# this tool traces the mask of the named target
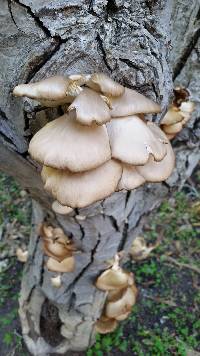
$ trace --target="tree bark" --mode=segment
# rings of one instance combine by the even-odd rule
[[[105,294],[95,288],[94,283],[99,273],[107,267],[106,262],[123,249],[126,255],[134,238],[141,231],[149,212],[170,196],[174,189],[180,189],[199,161],[200,105],[199,100],[200,85],[198,80],[200,72],[199,5],[196,1],[144,0],[88,0],[57,0],[53,2],[46,0],[1,0],[0,16],[1,28],[0,41],[1,45],[0,62],[1,66],[0,81],[2,92],[0,98],[0,169],[15,177],[33,198],[32,232],[30,237],[29,258],[25,267],[20,302],[20,314],[23,335],[30,352],[34,355],[64,354],[68,350],[84,350],[95,341],[94,323],[101,314],[105,299]],[[167,182],[160,184],[147,184],[143,187],[127,193],[119,192],[102,201],[83,209],[76,209],[68,216],[55,215],[51,210],[52,198],[44,191],[39,172],[41,168],[28,156],[27,149],[30,137],[48,121],[63,114],[61,108],[53,109],[43,108],[33,101],[12,97],[12,90],[17,83],[35,81],[56,74],[90,73],[103,70],[125,86],[132,87],[161,103],[163,112],[152,120],[159,122],[171,99],[173,86],[172,75],[176,84],[185,85],[191,92],[191,100],[196,101],[196,109],[190,122],[174,141],[174,146],[176,153],[176,169]],[[38,227],[43,220],[55,226],[61,226],[82,252],[76,256],[76,269],[74,273],[66,273],[62,275],[62,286],[58,289],[51,286],[50,278],[55,274],[46,270]],[[80,220],[78,215],[85,216],[85,220]]]

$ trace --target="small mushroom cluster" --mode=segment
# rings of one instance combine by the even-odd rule
[[[173,102],[169,109],[164,117],[161,122],[161,127],[164,132],[169,139],[170,140],[174,138],[183,128],[190,118],[195,106],[194,103],[189,100],[189,92],[185,89],[181,87],[176,87],[174,90],[174,95],[175,97]]]
[[[133,189],[147,182],[159,182],[166,179],[171,175],[175,162],[174,154],[170,142],[160,128],[155,124],[145,120],[143,114],[160,112],[160,106],[136,91],[125,87],[114,81],[102,73],[95,73],[91,75],[72,75],[68,77],[56,76],[48,78],[36,83],[18,85],[14,90],[14,96],[26,96],[37,100],[43,105],[49,106],[68,105],[66,114],[47,124],[34,135],[29,146],[29,153],[35,160],[43,165],[41,173],[45,188],[56,199],[52,208],[58,213],[67,214],[74,208],[82,208],[107,197],[116,191]]]
[[[41,228],[40,234],[42,238],[43,242],[43,248],[44,254],[48,256],[48,259],[46,263],[46,266],[49,271],[62,273],[67,272],[73,272],[75,268],[75,259],[73,254],[76,249],[74,245],[67,236],[66,236],[61,228],[54,228],[51,226],[46,226],[44,223]]]
[[[137,293],[137,289],[134,283],[133,273],[125,272],[119,265],[119,259],[116,255],[115,261],[112,267],[103,272],[98,278],[96,282],[96,287],[103,291],[107,291],[107,296],[102,315],[95,325],[96,331],[102,334],[105,334],[114,331],[117,326],[119,321],[125,320],[131,312],[131,310],[136,301]]]
[[[155,243],[155,244],[147,246],[147,244],[143,236],[137,236],[133,241],[131,248],[130,253],[131,256],[134,261],[140,261],[145,259],[149,257],[150,253],[157,247],[159,246],[160,242],[159,238]]]

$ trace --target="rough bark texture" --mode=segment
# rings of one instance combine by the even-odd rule
[[[133,239],[142,228],[145,216],[171,194],[172,190],[182,186],[191,174],[199,159],[200,107],[200,85],[198,80],[200,73],[199,4],[196,0],[189,1],[151,0],[58,0],[54,1],[44,0],[0,0],[0,20],[1,24],[0,43],[0,64],[2,69],[0,75],[1,92],[0,101],[0,169],[14,176],[29,192],[35,201],[33,205],[33,219],[29,250],[29,259],[25,268],[20,301],[20,313],[23,335],[30,351],[34,355],[62,354],[69,350],[84,350],[94,341],[94,323],[101,313],[106,295],[93,286],[98,275],[106,266],[106,261],[114,256],[117,251],[123,250],[128,251]],[[27,154],[28,141],[33,134],[48,121],[62,114],[61,109],[44,109],[35,102],[12,97],[12,90],[17,83],[28,83],[54,74],[89,73],[95,71],[104,71],[126,86],[135,88],[160,102],[164,113],[171,97],[173,87],[171,66],[175,82],[190,88],[192,99],[196,101],[196,109],[190,122],[174,142],[177,158],[177,168],[166,184],[148,184],[143,187],[128,193],[117,192],[107,199],[84,209],[78,210],[65,217],[55,216],[50,209],[51,198],[44,192],[39,173],[40,168]],[[56,226],[61,225],[69,236],[73,239],[82,252],[76,256],[76,272],[62,274],[62,286],[58,290],[51,286],[50,279],[54,274],[47,271],[38,233],[38,224],[45,220]],[[78,214],[86,216],[85,220],[76,219]],[[160,117],[156,116],[153,120],[159,121]]]

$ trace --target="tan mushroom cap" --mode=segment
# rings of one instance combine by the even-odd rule
[[[105,320],[101,318],[96,322],[95,327],[96,331],[101,334],[105,334],[113,332],[117,327],[118,326],[118,322],[114,319],[109,319]]]
[[[172,106],[172,107],[169,108],[169,109],[163,118],[161,122],[162,125],[166,125],[166,126],[178,123],[178,122],[182,121],[183,118],[178,109]]]
[[[151,153],[154,157],[156,161],[162,160],[166,153],[166,146],[164,142],[154,134],[144,121],[137,116],[133,115],[134,116],[130,116],[122,118],[117,118],[106,124],[110,140],[111,149],[112,153],[112,157],[118,159],[123,162],[128,164],[135,165],[144,165],[148,160]]]
[[[110,98],[112,108],[111,111],[111,116],[114,117],[121,117],[128,116],[141,113],[158,113],[162,110],[158,104],[139,93],[137,91],[126,88],[125,89],[124,94],[121,96],[116,98],[114,97]]]
[[[60,262],[51,257],[48,258],[46,265],[48,270],[54,272],[62,272],[60,273],[69,272],[73,272],[75,268],[75,260],[73,256],[72,256],[64,259]]]
[[[65,206],[61,204],[56,200],[52,203],[52,210],[56,213],[63,215],[66,215],[72,212],[74,210],[71,207]]]
[[[132,306],[135,304],[137,295],[137,290],[135,286],[129,286],[129,287],[121,291],[121,293],[120,297],[116,300],[110,301],[106,304],[105,311],[105,315],[110,318],[116,318],[127,313],[131,311]]]
[[[97,125],[86,126],[82,125],[65,114],[49,123],[36,133],[36,134],[32,139],[29,146],[29,154],[37,161],[48,166],[60,169],[68,169],[74,172],[86,171],[97,167],[110,159],[111,155],[108,133],[105,126],[95,126]]]
[[[127,190],[131,190],[136,188],[145,183],[145,181],[144,177],[139,174],[135,166],[130,165],[123,163],[122,165],[123,169],[122,176],[119,182],[118,187],[117,189],[120,190],[124,189]]]
[[[25,96],[39,101],[46,106],[55,106],[60,105],[66,103],[70,103],[74,100],[72,96],[66,94],[70,81],[67,77],[61,76],[54,76],[44,79],[35,83],[21,84],[15,87],[13,93],[16,96]]]
[[[121,268],[116,269],[112,269],[112,268],[103,272],[98,278],[96,282],[96,287],[100,289],[105,291],[109,291],[119,289],[121,289],[128,286],[128,282],[129,278],[128,274],[124,272]]]
[[[97,201],[105,198],[111,194],[115,191],[120,178],[122,173],[121,165],[113,160],[110,160],[97,168],[86,172],[78,173],[73,173],[67,170],[60,170],[44,166],[42,170],[42,178],[45,183],[44,188],[49,192],[63,205],[67,205],[73,208],[82,208],[87,206]]]
[[[159,162],[156,162],[152,156],[150,156],[149,161],[143,166],[138,166],[137,169],[138,173],[143,176],[146,181],[151,182],[160,182],[166,180],[171,174],[174,168],[175,164],[175,156],[171,145],[169,141],[168,142],[167,146],[166,144],[167,153],[163,160]]]
[[[65,257],[69,257],[72,255],[72,251],[70,250],[68,250],[67,245],[63,245],[65,244],[58,242],[60,241],[45,240],[43,244],[43,248],[44,252],[47,256],[52,257],[58,261],[61,262]]]
[[[86,84],[87,86],[96,91],[101,92],[106,95],[109,96],[117,97],[123,94],[125,89],[123,86],[116,82],[105,74],[103,73],[96,73],[92,74],[90,79]]]
[[[19,261],[24,263],[27,262],[28,258],[28,250],[24,250],[20,247],[18,247],[16,251],[16,255],[18,260]]]
[[[82,92],[77,96],[69,107],[68,110],[70,112],[74,115],[77,121],[84,125],[90,125],[93,123],[97,123],[95,124],[101,125],[111,120],[110,111],[108,107],[108,106],[98,93],[88,88],[84,88]]]
[[[168,126],[167,125],[163,125],[163,131],[168,134],[175,134],[181,131],[182,129],[182,122],[179,122],[172,125]]]

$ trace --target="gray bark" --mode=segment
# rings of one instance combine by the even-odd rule
[[[0,103],[0,169],[16,178],[34,199],[32,229],[29,250],[29,259],[25,267],[20,302],[20,314],[23,335],[30,352],[34,355],[62,354],[69,350],[84,350],[94,342],[94,324],[101,313],[105,299],[105,294],[94,287],[95,280],[101,271],[106,268],[106,261],[110,259],[119,251],[124,250],[127,254],[134,237],[141,231],[149,212],[170,196],[174,189],[180,189],[199,161],[200,105],[200,85],[198,79],[200,70],[199,11],[200,6],[197,1],[143,0],[78,0],[57,0],[53,2],[48,0],[0,0],[0,21],[1,25],[0,44],[1,48],[0,57],[1,72],[0,77],[1,90]],[[134,88],[161,103],[164,114],[172,96],[173,82],[189,87],[192,100],[196,101],[196,109],[190,122],[174,141],[177,160],[176,169],[168,181],[162,184],[147,184],[143,187],[125,194],[120,192],[87,208],[78,210],[64,217],[53,214],[50,208],[52,200],[44,191],[39,173],[41,168],[27,155],[28,141],[33,134],[47,122],[61,114],[61,109],[44,109],[35,102],[12,97],[12,90],[16,84],[30,82],[55,74],[89,73],[96,71],[104,71],[124,85]],[[45,259],[41,247],[41,242],[38,232],[38,226],[44,219],[55,226],[60,225],[73,240],[82,252],[76,256],[76,269],[74,273],[66,273],[62,275],[62,286],[58,289],[51,287],[50,278],[55,274],[48,272],[44,264]],[[78,214],[86,216],[85,220],[77,220]],[[157,116],[152,119],[158,122],[161,117]]]

